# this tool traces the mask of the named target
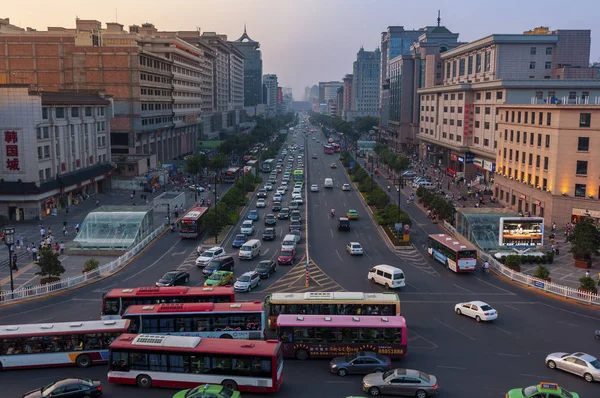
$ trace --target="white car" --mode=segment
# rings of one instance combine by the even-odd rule
[[[347,250],[350,255],[363,255],[364,253],[362,246],[357,242],[350,242],[350,243],[346,245],[346,252]]]
[[[319,188],[317,184],[313,184],[312,186],[311,184],[311,192],[318,192],[319,190]]]
[[[266,184],[264,187],[265,190],[268,191],[272,191],[273,187],[273,185],[271,184]]]
[[[281,202],[282,198],[282,193],[278,192],[273,195],[273,201],[276,202]]]
[[[248,271],[241,275],[236,281],[234,285],[234,290],[237,292],[250,292],[254,288],[260,286],[261,283],[260,276],[257,272],[253,271]]]
[[[286,188],[287,190],[288,182],[289,181],[282,181],[281,186]]]
[[[256,203],[256,207],[259,208],[265,208],[266,206],[266,200],[263,198],[259,198]]]
[[[207,265],[210,261],[226,254],[223,247],[215,246],[201,253],[199,257],[196,260],[196,266],[203,267]]]
[[[241,226],[240,232],[243,234],[248,235],[252,235],[254,232],[254,225],[252,220],[244,220]]]
[[[342,185],[342,190],[345,191],[350,191],[351,189],[350,185],[346,183]]]
[[[301,195],[292,195],[292,200],[296,202],[300,205],[303,205],[303,200]]]
[[[600,371],[598,358],[583,352],[568,353],[562,352],[556,352],[554,353],[550,353],[546,358],[546,365],[551,369],[557,369],[572,373],[582,377],[588,382],[600,381]]]
[[[292,192],[292,195],[301,195],[302,191],[301,192],[301,188],[294,188]]]
[[[470,301],[472,302],[459,303],[455,305],[455,310],[456,314],[468,316],[474,318],[477,322],[486,321],[490,321],[494,320],[498,318],[498,312],[486,303],[481,301]]]

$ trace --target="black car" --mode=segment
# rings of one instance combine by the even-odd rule
[[[173,270],[166,273],[156,282],[156,286],[161,287],[182,285],[188,282],[190,277],[188,271],[177,270]]]
[[[81,378],[69,378],[55,381],[42,388],[30,391],[23,395],[23,398],[62,397],[74,398],[93,397],[100,397],[102,394],[102,387],[100,381]]]
[[[276,237],[276,232],[274,228],[266,228],[263,233],[262,236],[262,240],[267,241],[271,241],[275,239]]]
[[[276,220],[277,220],[274,214],[267,214],[265,217],[264,221],[264,225],[267,226],[271,226],[276,225]]]
[[[282,208],[279,213],[278,216],[279,219],[289,219],[290,213],[290,209],[288,208]]]
[[[282,208],[281,203],[279,202],[274,202],[272,207],[272,211],[275,212],[279,212]]]
[[[218,271],[228,271],[233,272],[234,268],[234,258],[231,256],[223,256],[212,260],[205,266],[202,272],[205,277],[209,277],[213,272]]]
[[[271,274],[275,273],[277,268],[277,264],[274,261],[270,260],[263,260],[265,261],[260,261],[256,268],[255,267],[255,272],[258,273],[261,279],[265,279],[270,278]]]
[[[257,194],[257,198],[265,198],[267,197],[267,193],[265,189],[263,188],[262,188],[258,190]]]
[[[338,223],[338,230],[350,230],[350,222],[348,218],[344,217],[340,217]]]

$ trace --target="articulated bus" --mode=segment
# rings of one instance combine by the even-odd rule
[[[329,154],[334,154],[335,152],[335,148],[331,145],[324,145],[324,153]]]
[[[264,333],[267,325],[264,310],[261,302],[238,302],[236,303],[199,303],[144,305],[134,305],[129,307],[124,314],[123,318],[131,321],[130,333],[153,334],[162,334],[250,340],[264,340]]]
[[[70,366],[76,366],[84,368],[95,364],[108,362],[108,349],[111,343],[120,335],[127,332],[131,322],[124,320],[116,320],[112,321],[95,321],[13,325],[0,325],[0,370],[13,369],[25,369],[43,367]]]
[[[218,384],[234,390],[259,393],[275,392],[280,389],[283,379],[283,364],[281,344],[276,341],[254,341],[204,338],[193,336],[147,335],[124,334],[110,345],[110,366],[107,380],[112,383],[136,385],[142,388],[160,387],[184,389],[197,387],[202,384]]]
[[[319,315],[372,315],[395,316],[401,315],[400,301],[397,293],[392,292],[374,293],[352,292],[310,292],[306,293],[274,293],[265,297],[265,307],[269,315],[269,327],[275,330],[277,318],[280,314]]]
[[[296,181],[304,181],[304,171],[301,169],[295,169],[293,173],[293,180]]]
[[[149,287],[127,288],[114,289],[103,295],[103,302],[101,316],[102,320],[121,319],[126,309],[132,305],[148,305],[168,303],[199,303],[203,302],[220,303],[224,303],[235,302],[235,294],[232,287],[195,287],[178,286],[174,287]]]
[[[181,220],[181,227],[178,235],[182,238],[197,238],[203,233],[206,228],[205,219],[204,221],[203,217],[209,209],[208,207],[195,207],[190,209]]]
[[[241,172],[239,167],[230,167],[232,168],[228,168],[223,176],[223,182],[226,183],[234,183],[239,179]]]
[[[275,170],[275,166],[276,164],[275,159],[267,159],[261,163],[261,171],[267,173],[271,172],[271,171]]]
[[[477,251],[473,246],[459,242],[455,238],[445,234],[431,234],[428,240],[428,251],[429,255],[446,266],[449,269],[455,272],[475,272],[477,264]]]
[[[394,358],[405,358],[407,351],[407,329],[404,317],[398,316],[355,316],[333,315],[328,316],[318,315],[280,315],[277,319],[277,337],[282,344],[283,358],[294,358],[302,360],[313,358],[328,358],[352,354],[361,351],[373,351]]]

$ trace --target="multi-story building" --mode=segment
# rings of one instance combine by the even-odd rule
[[[590,51],[590,30],[561,30],[553,31],[543,28],[532,34],[494,34],[445,52],[441,56],[443,67],[443,79],[441,85],[419,89],[420,101],[420,122],[418,136],[422,143],[420,147],[421,156],[446,169],[449,175],[464,177],[469,181],[489,181],[493,174],[496,159],[498,135],[498,105],[509,104],[540,104],[557,101],[564,104],[588,103],[589,99],[600,95],[600,80],[572,78],[582,76],[591,76],[596,72],[588,67]]]
[[[244,32],[240,38],[232,43],[243,53],[244,59],[244,107],[254,107],[260,104],[264,104],[263,93],[262,71],[263,67],[259,42],[252,40],[248,35],[244,25]]]
[[[380,67],[380,129],[386,129],[389,116],[389,80],[390,78],[388,61],[400,55],[409,55],[412,43],[416,41],[418,37],[422,35],[422,30],[405,30],[403,26],[388,26],[387,30],[381,33],[380,56],[381,54]]]
[[[498,138],[496,174],[494,178],[494,194],[500,203],[518,212],[543,217],[548,225],[552,222],[562,225],[581,216],[590,215],[600,222],[600,184],[597,177],[600,173],[600,161],[596,155],[600,149],[600,138],[594,135],[600,133],[600,105],[566,104],[545,104],[537,105],[497,105]],[[593,102],[600,103],[600,97],[595,97]]]
[[[440,54],[459,45],[457,41],[458,35],[451,32],[441,24],[438,18],[438,26],[428,26],[420,30],[421,34],[410,47],[410,55],[402,54],[389,60],[387,69],[388,77],[386,84],[388,106],[386,127],[380,129],[383,138],[392,150],[397,151],[401,150],[411,153],[416,150],[415,145],[419,122],[419,96],[416,91],[420,88],[442,84],[442,70],[440,58]]]
[[[353,120],[352,107],[352,98],[353,74],[346,74],[343,79],[343,97],[344,95],[342,114],[342,118],[347,121]]]
[[[0,152],[0,214],[12,220],[31,220],[51,215],[56,209],[71,205],[81,200],[83,196],[105,191],[110,187],[110,175],[115,167],[111,164],[110,141],[110,122],[113,110],[112,99],[103,93],[89,92],[85,90],[56,92],[29,90],[29,85],[0,85],[0,133],[2,141]]]
[[[352,101],[351,108],[354,118],[370,116],[375,117],[379,117],[380,69],[381,57],[379,48],[374,51],[366,51],[361,47],[357,55],[357,59],[353,64],[353,74],[351,100]]]
[[[278,101],[278,80],[277,75],[273,74],[267,74],[262,77],[263,84],[265,88],[265,101],[267,108],[267,115],[271,116],[275,115],[277,111]]]
[[[319,89],[318,96],[318,100],[320,104],[327,104],[331,100],[336,100],[337,93],[337,89],[342,86],[343,86],[343,82],[333,81],[328,82],[319,82],[318,91]]]
[[[344,87],[342,86],[337,90],[336,107],[336,116],[341,118],[343,113],[344,105]]]
[[[231,51],[230,58],[230,82],[229,86],[230,94],[230,102],[232,110],[241,111],[244,109],[244,64],[245,62],[243,53],[231,42],[228,42]],[[239,115],[236,124],[240,123]],[[236,112],[236,116],[240,114],[240,112]]]
[[[312,102],[317,102],[319,99],[319,93],[320,93],[318,85],[313,85],[310,89],[309,99],[308,100]]]

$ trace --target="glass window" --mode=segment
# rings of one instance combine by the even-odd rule
[[[536,55],[537,50],[536,47],[530,47],[530,55]]]
[[[479,54],[476,54],[476,73],[481,72],[481,65],[482,61],[481,57],[481,53],[477,53]]]
[[[79,108],[77,107],[72,107],[71,110],[71,117],[79,117]]]
[[[589,151],[589,137],[579,137],[578,140],[578,151]]]
[[[586,197],[586,185],[584,184],[575,184],[575,197]]]
[[[484,64],[485,72],[489,72],[491,69],[491,52],[489,51],[488,50],[485,54],[485,60]]]
[[[588,162],[586,161],[577,161],[576,170],[576,174],[579,175],[587,175],[588,171]]]
[[[56,113],[56,117],[61,119],[65,117],[65,108],[63,107],[57,107],[55,111]]]
[[[591,125],[591,113],[580,113],[580,122],[579,127],[582,128],[589,128]]]

